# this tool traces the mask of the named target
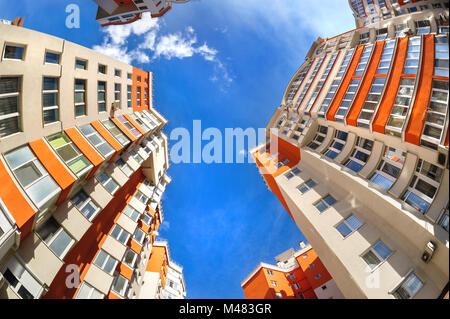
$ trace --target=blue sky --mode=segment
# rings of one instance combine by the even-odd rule
[[[265,127],[274,111],[280,103],[285,87],[302,62],[313,41],[320,37],[330,37],[354,28],[354,22],[347,0],[310,1],[304,0],[194,0],[186,4],[177,4],[160,20],[145,19],[127,27],[103,29],[95,22],[96,8],[95,2],[86,0],[56,1],[44,0],[40,2],[18,0],[0,2],[0,18],[12,20],[15,16],[25,16],[24,27],[51,34],[100,51],[143,69],[154,72],[154,106],[170,121],[164,130],[169,136],[172,129],[182,126],[192,132],[192,120],[202,120],[202,128],[215,127],[224,132],[225,128]],[[162,199],[165,219],[159,235],[169,240],[172,258],[184,267],[188,298],[244,298],[240,283],[261,261],[273,263],[275,256],[292,247],[297,248],[303,236],[277,199],[267,188],[255,165],[248,164],[172,164],[168,172],[173,179]],[[65,7],[71,3],[78,4],[81,10],[80,29],[68,29],[65,25],[66,16]]]

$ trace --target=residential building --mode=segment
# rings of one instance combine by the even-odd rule
[[[103,27],[110,25],[120,25],[132,23],[141,19],[144,12],[150,12],[152,18],[161,17],[172,8],[172,3],[185,3],[190,0],[126,0],[122,1],[112,0],[93,0],[98,6],[96,21]]]
[[[292,248],[276,257],[277,264],[273,265],[265,263],[261,263],[242,281],[241,286],[247,299],[343,299],[344,297],[310,244],[306,245],[300,241],[300,250],[296,251]]]
[[[313,43],[303,63],[293,76],[286,88],[281,103],[267,125],[267,142],[257,147],[251,152],[268,188],[276,195],[318,255],[345,298],[438,298],[448,292],[449,270],[449,175],[448,152],[449,142],[448,115],[449,77],[448,29],[449,5],[447,1],[355,1],[349,2],[355,13],[358,28],[327,39],[320,38]],[[385,15],[378,9],[384,5],[392,15]],[[375,8],[371,15],[364,15],[367,9],[371,4]]]
[[[140,278],[152,254],[152,248],[159,226],[163,221],[162,196],[171,179],[166,172],[169,167],[168,150],[168,137],[161,131],[168,121],[153,107],[152,96],[153,75],[69,41],[14,25],[0,24],[0,155],[0,286],[0,298],[101,298],[114,299],[137,298],[141,292]]]

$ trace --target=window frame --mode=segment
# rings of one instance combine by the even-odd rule
[[[60,92],[60,79],[59,77],[49,76],[43,76],[42,79],[42,111],[43,119],[42,119],[44,126],[50,125],[55,123],[60,122],[60,118],[59,114],[60,97],[59,90]],[[56,79],[57,89],[55,90],[45,90],[44,87],[44,82],[46,78]],[[44,103],[44,95],[47,94],[56,94],[56,105],[50,106],[45,106]],[[51,111],[53,110],[57,110],[57,120],[50,122],[45,123],[45,112],[47,111]]]
[[[0,99],[16,98],[16,112],[11,112],[0,116],[0,123],[3,121],[7,121],[13,118],[16,118],[17,124],[17,130],[12,132],[13,133],[5,134],[0,132],[0,139],[6,138],[22,132],[22,118],[21,114],[22,110],[22,83],[23,79],[22,76],[0,76],[0,80],[3,79],[17,79],[17,92],[0,93]]]

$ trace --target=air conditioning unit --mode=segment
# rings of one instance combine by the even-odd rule
[[[426,263],[428,263],[431,259],[434,253],[436,248],[436,244],[431,241],[430,241],[426,244],[425,249],[425,250],[422,255],[421,259]]]

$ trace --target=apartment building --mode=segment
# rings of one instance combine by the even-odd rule
[[[166,172],[169,167],[168,150],[168,137],[161,131],[168,121],[154,108],[152,101],[153,75],[66,40],[10,24],[0,24],[0,185],[0,298],[100,298],[115,299],[138,298],[142,292],[142,281],[159,226],[164,220],[161,198],[171,179]]]
[[[170,256],[168,242],[157,238],[157,239],[153,244],[153,252],[149,260],[145,269],[145,274],[143,278],[144,283],[143,285],[145,293],[140,295],[140,299],[184,299],[186,296],[186,290],[182,267],[175,263]]]
[[[303,63],[293,76],[286,88],[281,103],[267,125],[267,142],[251,151],[259,170],[270,191],[275,194],[313,247],[345,298],[439,298],[448,291],[449,271],[449,179],[448,156],[449,135],[448,122],[449,71],[448,32],[449,5],[447,1],[411,1],[349,0],[358,28],[330,38],[315,40]]]
[[[125,0],[121,1],[115,0],[94,0],[95,3],[98,4],[98,8],[96,17],[96,21],[103,27],[110,25],[120,25],[132,23],[141,19],[144,12],[150,12],[152,18],[161,17],[172,8],[172,3],[185,3],[190,0]]]
[[[277,264],[273,265],[265,263],[260,263],[241,283],[244,293],[246,299],[343,299],[344,297],[310,244],[305,245],[304,242],[300,242],[300,250],[296,251],[292,248],[275,257]]]

